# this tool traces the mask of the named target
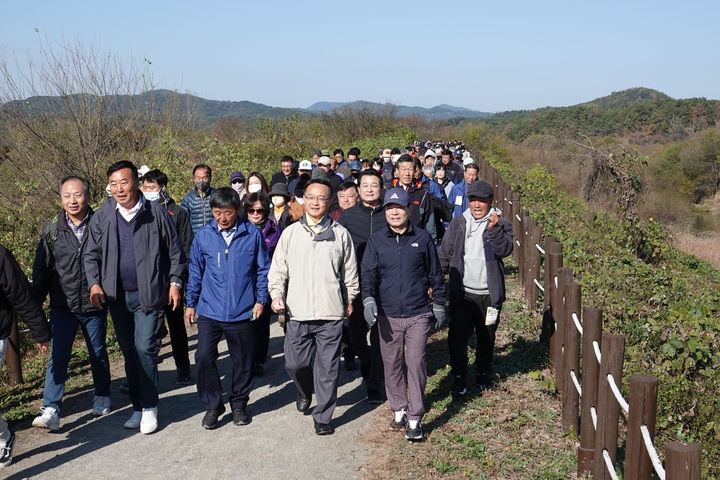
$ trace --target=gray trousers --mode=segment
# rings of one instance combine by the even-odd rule
[[[10,438],[11,434],[7,423],[1,415],[0,418],[0,444],[4,446]],[[0,339],[0,368],[2,365],[5,353],[7,340],[5,339]]]
[[[295,321],[290,319],[287,323],[284,349],[286,370],[301,395],[310,399],[314,391],[316,398],[316,405],[312,414],[316,422],[325,424],[330,423],[336,404],[342,332],[342,320],[332,321]]]
[[[386,393],[390,408],[394,411],[407,410],[407,416],[409,420],[421,420],[425,412],[423,399],[427,378],[426,351],[427,339],[431,329],[431,323],[432,313],[428,312],[420,315],[409,317],[389,317],[379,316],[378,321],[380,344],[384,367]]]

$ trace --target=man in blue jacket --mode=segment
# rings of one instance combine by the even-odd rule
[[[191,247],[185,318],[187,325],[198,324],[198,339],[196,355],[197,381],[198,394],[206,412],[202,422],[203,428],[212,429],[217,427],[219,417],[225,410],[221,380],[217,368],[218,344],[224,333],[232,362],[232,392],[229,398],[235,426],[250,423],[246,408],[253,384],[254,330],[251,322],[259,318],[268,302],[267,273],[271,264],[262,233],[239,216],[241,202],[236,192],[227,186],[215,190],[210,200],[213,218],[210,224],[198,231]]]
[[[190,224],[194,234],[201,228],[212,220],[212,214],[209,199],[214,190],[211,186],[212,172],[210,166],[203,164],[198,164],[193,169],[193,173],[194,189],[185,195],[181,202],[181,207],[186,210],[190,219]]]
[[[502,259],[513,252],[513,235],[511,223],[500,216],[501,212],[492,206],[494,191],[486,181],[476,181],[466,188],[470,207],[461,215],[452,220],[439,250],[440,262],[444,272],[449,273],[450,308],[451,320],[448,335],[450,363],[454,380],[452,394],[461,395],[466,394],[467,356],[468,339],[476,332],[476,362],[477,384],[479,389],[491,388],[492,380],[492,365],[495,337],[500,311],[505,298],[504,267]]]
[[[451,188],[448,200],[453,207],[453,218],[460,216],[468,207],[468,197],[466,193],[468,186],[477,180],[478,178],[479,167],[473,163],[469,163],[464,168],[464,180]]]
[[[388,227],[370,236],[363,256],[361,273],[364,316],[371,327],[378,318],[381,351],[384,365],[386,394],[394,416],[390,427],[394,430],[406,429],[406,438],[412,441],[420,441],[425,437],[420,422],[425,412],[423,398],[427,376],[425,352],[433,314],[436,320],[435,327],[440,329],[445,320],[445,286],[435,245],[429,233],[413,225],[410,221],[410,196],[402,187],[396,187],[387,191],[383,200]],[[432,299],[427,293],[432,288]]]

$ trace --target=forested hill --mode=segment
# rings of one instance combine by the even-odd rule
[[[567,107],[547,107],[534,110],[512,111],[498,113],[479,121],[489,124],[495,132],[503,134],[515,141],[521,141],[534,134],[554,134],[572,129],[580,133],[595,136],[613,135],[617,136],[633,134],[665,137],[666,141],[680,138],[688,131],[698,131],[714,125],[720,120],[720,101],[702,98],[682,99],[674,99],[661,92],[645,88],[632,88],[599,98],[589,102]]]

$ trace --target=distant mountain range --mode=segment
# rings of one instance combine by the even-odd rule
[[[307,116],[330,113],[341,108],[366,109],[382,112],[393,108],[396,116],[405,117],[416,115],[428,120],[458,119],[463,122],[482,122],[515,140],[521,140],[533,134],[548,133],[572,126],[593,135],[621,134],[635,131],[646,130],[650,133],[668,132],[679,125],[697,129],[697,125],[691,124],[700,118],[703,125],[712,126],[720,115],[719,101],[701,98],[676,100],[657,90],[639,87],[621,91],[584,103],[568,107],[550,107],[494,113],[484,112],[442,104],[430,108],[378,103],[358,100],[351,102],[317,102],[306,108],[289,108],[275,107],[248,101],[221,101],[204,99],[198,96],[161,89],[149,91],[138,95],[139,99],[149,105],[155,105],[161,111],[166,104],[186,108],[194,114],[200,128],[211,128],[218,119],[227,117],[245,120],[260,118],[282,118],[294,115]],[[20,106],[30,114],[49,110],[64,111],[64,103],[60,97],[33,97],[0,105],[0,119],[3,111],[14,106]],[[113,99],[116,110],[122,110],[128,97],[119,96]]]

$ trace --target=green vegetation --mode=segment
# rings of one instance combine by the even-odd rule
[[[705,469],[720,465],[720,424],[717,420],[717,412],[720,408],[720,371],[720,354],[714,346],[720,339],[720,273],[706,262],[670,247],[663,229],[652,218],[640,221],[634,225],[592,210],[560,189],[552,176],[541,165],[520,175],[510,166],[509,159],[500,152],[485,150],[483,144],[473,144],[500,170],[501,174],[521,196],[522,203],[543,228],[543,233],[557,238],[563,243],[564,265],[573,269],[575,279],[583,286],[583,305],[604,309],[604,330],[626,335],[625,382],[626,396],[629,375],[645,373],[657,376],[660,382],[658,400],[658,445],[674,440],[697,442],[702,445]],[[638,235],[655,253],[655,262],[649,263],[638,258],[637,243]],[[715,467],[707,475],[714,477],[720,475]]]

